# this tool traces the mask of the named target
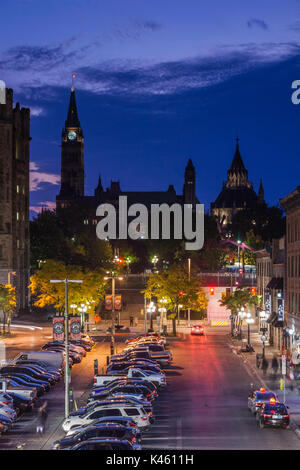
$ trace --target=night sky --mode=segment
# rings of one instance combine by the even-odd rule
[[[198,199],[208,208],[220,191],[235,150],[235,139],[238,131],[242,156],[256,190],[262,177],[267,203],[275,204],[299,184],[300,122],[300,107],[291,102],[291,83],[300,77],[300,1],[254,0],[250,2],[215,0],[211,2],[196,0],[48,0],[1,1],[0,78],[15,91],[15,100],[32,109],[31,130],[31,207],[37,211],[42,206],[52,207],[59,189],[61,131],[67,114],[72,72],[77,74],[75,86],[79,115],[85,138],[86,194],[93,194],[100,172],[105,189],[114,180],[120,180],[122,190],[167,190],[169,184],[173,184],[178,192],[182,192],[185,165],[190,157],[196,166]]]

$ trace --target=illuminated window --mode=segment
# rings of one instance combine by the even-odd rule
[[[20,186],[18,185],[17,184],[16,189],[17,194],[19,194],[20,190]]]

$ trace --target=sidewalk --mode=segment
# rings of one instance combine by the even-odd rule
[[[245,363],[257,378],[259,384],[263,385],[267,389],[272,390],[278,397],[280,401],[284,402],[284,392],[280,390],[281,366],[280,354],[277,348],[271,347],[267,341],[265,344],[265,356],[269,364],[266,374],[264,375],[261,368],[257,368],[256,361],[256,354],[262,354],[262,347],[261,334],[255,332],[251,332],[251,343],[255,351],[251,353],[240,353]],[[291,390],[291,381],[286,378],[285,384],[285,402],[289,409],[291,421],[291,427],[296,433],[300,440],[300,380],[293,380],[293,390]],[[274,376],[271,364],[274,354],[275,354],[280,365],[280,366],[275,378]],[[231,340],[231,341],[237,351],[242,341],[235,340]],[[288,374],[289,371],[287,367],[287,374]]]

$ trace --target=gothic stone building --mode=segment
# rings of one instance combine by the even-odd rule
[[[189,160],[185,169],[183,191],[183,195],[178,195],[172,185],[165,191],[141,191],[137,192],[131,191],[122,191],[118,181],[112,181],[110,187],[105,190],[102,185],[100,175],[97,187],[94,192],[94,196],[84,196],[84,139],[83,132],[78,115],[74,88],[72,88],[70,98],[67,118],[62,133],[61,156],[61,185],[60,192],[56,198],[57,211],[59,214],[60,208],[71,207],[79,207],[84,210],[81,213],[85,214],[82,223],[89,225],[93,225],[97,223],[96,216],[96,209],[100,203],[111,203],[118,209],[119,196],[127,196],[127,202],[128,206],[137,203],[142,203],[148,207],[152,204],[159,204],[166,203],[170,205],[174,203],[185,204],[194,204],[198,202],[195,193],[195,169],[191,160]]]
[[[237,140],[236,148],[232,163],[227,173],[227,181],[223,183],[223,187],[215,202],[211,203],[211,212],[224,228],[231,223],[233,217],[237,212],[246,208],[252,208],[257,206],[257,204],[264,203],[264,191],[261,181],[258,194],[254,191],[252,183],[248,179],[248,171],[245,167],[240,153],[238,139]]]
[[[13,108],[13,89],[6,89],[6,97],[5,104],[0,104],[0,283],[5,285],[9,283],[16,287],[18,306],[19,310],[25,309],[28,305],[28,289],[30,256],[29,255],[29,178],[30,116],[30,110],[26,108],[20,108],[19,102]]]

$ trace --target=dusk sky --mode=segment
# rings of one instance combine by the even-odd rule
[[[61,131],[67,114],[72,72],[76,72],[76,95],[79,115],[85,138],[85,194],[93,194],[100,172],[105,189],[114,180],[119,180],[122,190],[165,190],[173,183],[178,193],[182,192],[185,165],[190,157],[196,167],[198,199],[208,208],[220,191],[235,150],[235,138],[238,132],[242,157],[256,190],[262,177],[267,203],[275,204],[299,184],[300,124],[300,107],[291,102],[292,82],[300,78],[300,0],[256,0],[249,1],[153,0],[23,0],[5,1],[1,2],[0,79],[5,81],[7,87],[13,88],[15,101],[31,108],[31,166],[32,170],[31,205],[36,211],[41,205],[52,207],[59,189]]]

